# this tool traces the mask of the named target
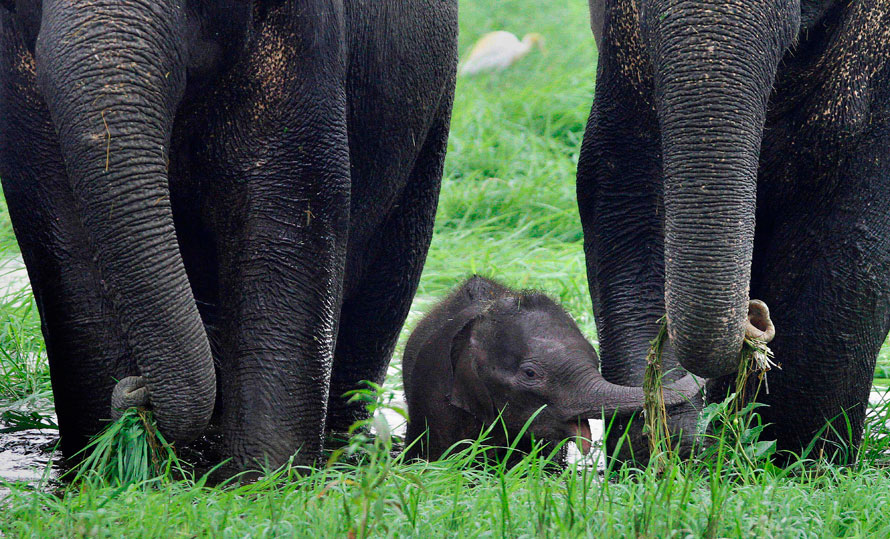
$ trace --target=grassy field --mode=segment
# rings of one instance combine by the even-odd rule
[[[251,537],[293,536],[380,537],[559,537],[582,536],[631,537],[890,537],[890,477],[881,462],[888,441],[886,408],[873,411],[865,450],[858,466],[843,468],[814,463],[778,471],[758,456],[748,427],[725,437],[720,456],[671,465],[660,475],[657,470],[608,469],[603,476],[587,465],[554,472],[532,457],[512,469],[471,466],[472,451],[441,463],[405,463],[390,454],[390,439],[354,440],[352,457],[312,472],[285,469],[251,485],[212,489],[197,481],[167,481],[120,487],[90,483],[62,491],[20,484],[5,485],[9,493],[0,503],[0,536]],[[592,340],[596,337],[588,294],[574,186],[578,151],[592,98],[596,58],[585,1],[544,3],[527,0],[462,0],[460,48],[464,55],[474,40],[487,31],[500,28],[519,34],[535,31],[546,35],[546,51],[535,51],[506,73],[458,81],[450,144],[434,239],[405,337],[421,313],[465,277],[475,272],[495,277],[512,286],[541,288],[560,299]],[[0,301],[0,411],[27,400],[39,417],[51,410],[51,396],[36,308],[27,292]],[[17,250],[4,206],[0,221],[0,246],[11,255]],[[890,372],[888,346],[883,347],[879,375]],[[398,376],[389,377],[387,387],[401,386]]]

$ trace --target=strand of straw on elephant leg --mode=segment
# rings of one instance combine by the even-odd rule
[[[665,464],[665,459],[669,459],[671,451],[670,441],[668,437],[667,415],[664,401],[662,379],[663,374],[661,360],[663,344],[667,337],[666,320],[662,317],[658,334],[652,342],[649,350],[643,384],[644,392],[644,432],[648,439],[650,454],[650,458],[657,458],[661,461],[658,466],[659,471]]]
[[[105,130],[106,134],[106,157],[105,170],[106,174],[109,170],[110,164],[110,147],[111,135],[105,116],[106,111],[104,109],[101,113],[101,116]]]

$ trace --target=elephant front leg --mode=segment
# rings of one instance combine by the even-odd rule
[[[212,127],[207,142],[211,156],[206,178],[218,239],[221,330],[219,422],[223,433],[223,450],[237,470],[280,465],[296,452],[298,464],[312,464],[320,457],[334,348],[342,299],[342,286],[349,221],[350,179],[342,50],[342,14],[333,9],[295,20],[285,5],[264,15],[242,69],[218,99],[210,120],[202,124]],[[314,36],[312,40],[299,40],[292,36]]]
[[[10,82],[0,86],[0,176],[6,201],[40,314],[53,386],[53,399],[60,429],[62,453],[69,458],[74,457],[111,417],[110,398],[116,381],[138,371],[110,301],[105,294],[95,260],[91,257],[87,234],[78,215],[54,128],[44,101],[37,90],[33,58],[21,40],[8,32],[0,31],[0,50],[9,51],[0,55],[0,77]]]
[[[348,208],[348,191],[341,181],[332,178],[313,182],[325,195],[295,195],[302,190],[287,182],[270,189],[258,188],[269,179],[265,178],[249,191],[264,191],[267,196],[249,196],[242,240],[232,242],[224,251],[221,285],[225,331],[220,379],[221,404],[225,451],[239,469],[279,465],[299,450],[298,463],[311,465],[321,452],[334,346],[340,309]]]
[[[777,333],[770,345],[781,368],[768,372],[768,389],[762,388],[756,399],[767,405],[757,410],[767,426],[760,439],[777,441],[781,461],[792,461],[810,447],[809,459],[823,457],[839,462],[855,461],[863,433],[876,360],[890,328],[890,201],[887,196],[890,191],[890,135],[872,137],[855,146],[857,154],[847,154],[836,171],[805,168],[804,185],[792,201],[763,201],[772,205],[757,222],[764,229],[755,246],[751,294],[767,302]],[[843,187],[816,203],[802,202],[811,185],[827,185],[830,180]],[[798,162],[813,163],[813,156],[829,154],[825,147],[810,141],[797,147],[813,148],[797,156]],[[720,400],[726,395],[728,381],[724,379],[709,383],[708,400]],[[785,178],[769,175],[765,181],[791,183]]]
[[[238,230],[222,241],[220,284],[224,331],[220,375],[221,419],[226,451],[240,470],[265,465],[278,466],[298,450],[300,464],[311,464],[318,458],[321,448],[331,371],[341,303],[349,208],[348,161],[345,154],[328,150],[345,143],[345,125],[335,131],[312,131],[282,142],[282,148],[302,147],[311,154],[325,157],[316,162],[288,159],[289,149],[269,161],[274,172],[249,177],[241,200],[243,220]]]

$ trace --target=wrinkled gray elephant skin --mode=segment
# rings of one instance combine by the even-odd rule
[[[529,419],[534,417],[524,438],[518,442],[518,448],[528,450],[531,436],[539,440],[552,442],[575,438],[582,452],[586,454],[590,447],[589,418],[611,418],[614,413],[625,414],[641,411],[644,398],[642,388],[616,385],[605,381],[599,372],[596,352],[567,313],[547,296],[535,291],[518,292],[478,276],[466,281],[439,304],[419,323],[407,342],[402,365],[409,419],[406,443],[412,445],[408,454],[436,459],[461,440],[474,440],[491,426],[488,443],[502,448],[513,442]],[[665,403],[669,408],[688,401],[700,403],[703,383],[692,375],[688,375],[679,381],[665,387]]]
[[[766,439],[776,439],[779,451],[800,453],[829,421],[833,421],[814,451],[840,461],[854,456],[861,437],[876,356],[890,328],[890,3],[885,1],[769,0],[591,0],[591,20],[599,47],[595,97],[579,159],[577,187],[590,289],[601,345],[602,373],[611,383],[640,384],[648,346],[658,330],[657,320],[666,314],[669,338],[664,362],[709,379],[709,400],[722,400],[733,378],[746,325],[749,298],[764,301],[776,326],[772,348],[782,369],[769,372],[769,393],[759,392]]]
[[[199,437],[211,423],[222,436],[221,451],[237,470],[263,463],[277,465],[299,450],[297,463],[313,463],[320,453],[325,429],[344,429],[363,413],[340,397],[363,379],[381,381],[413,296],[430,241],[446,145],[456,65],[456,1],[319,1],[101,0],[86,2],[19,0],[0,6],[0,177],[42,319],[64,452],[71,456],[109,417],[114,382],[136,376],[117,391],[117,403],[146,395],[165,436],[180,443]]]

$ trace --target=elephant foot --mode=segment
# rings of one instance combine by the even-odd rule
[[[327,433],[346,433],[352,425],[359,421],[365,420],[369,418],[370,414],[364,402],[357,402],[349,403],[343,398],[335,399],[332,398],[329,403],[326,418],[325,429]]]

